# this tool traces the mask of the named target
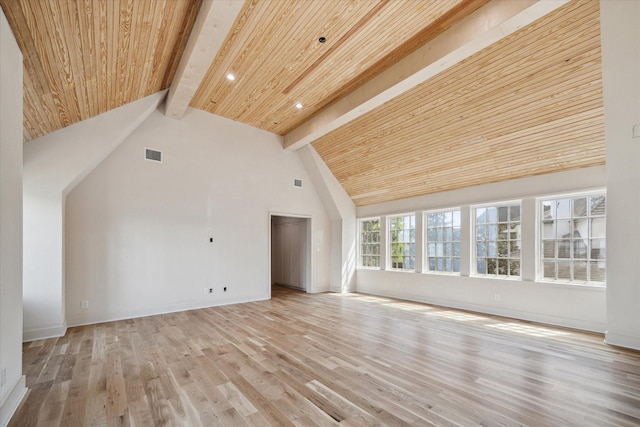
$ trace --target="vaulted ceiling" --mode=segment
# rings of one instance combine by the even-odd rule
[[[24,140],[30,140],[164,89],[177,91],[193,86],[174,101],[285,136],[285,147],[292,149],[311,143],[357,205],[365,205],[491,182],[605,164],[600,48],[599,2],[587,0],[564,2],[461,0],[414,1],[410,0],[247,0],[243,3],[200,0],[0,0],[24,56]]]

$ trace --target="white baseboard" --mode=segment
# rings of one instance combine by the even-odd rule
[[[7,426],[11,418],[14,414],[27,392],[26,383],[26,377],[23,375],[14,386],[0,406],[0,426],[5,427]]]
[[[199,309],[220,306],[259,301],[269,299],[267,295],[255,297],[232,299],[230,300],[206,302],[194,302],[152,307],[141,310],[121,312],[114,312],[93,317],[77,316],[68,316],[67,323],[69,327],[81,326],[114,321],[130,319],[172,313]]]
[[[28,342],[45,339],[52,338],[61,337],[66,334],[67,326],[65,321],[65,324],[59,326],[48,328],[37,329],[31,330],[25,330],[23,333],[23,342]]]
[[[636,350],[640,350],[640,337],[633,337],[621,334],[614,333],[607,331],[605,334],[605,343],[616,346],[629,348]]]

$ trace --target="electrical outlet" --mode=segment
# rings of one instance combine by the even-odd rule
[[[84,300],[82,301],[81,302],[81,309],[88,309],[89,307],[89,302],[88,300]]]

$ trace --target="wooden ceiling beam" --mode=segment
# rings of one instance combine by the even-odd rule
[[[301,125],[284,136],[284,148],[288,150],[296,150],[371,111],[388,101],[412,89],[438,74],[527,25],[565,5],[570,0],[563,0],[551,2],[530,0],[520,0],[512,2],[490,2],[430,42],[420,48],[346,96],[325,108]]]
[[[221,1],[204,0],[197,17],[192,31],[170,88],[165,109],[165,115],[172,118],[181,119],[210,66],[234,25],[238,16],[244,5],[244,1],[232,0]]]

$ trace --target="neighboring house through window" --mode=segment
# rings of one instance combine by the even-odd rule
[[[590,283],[604,285],[606,268],[606,241],[605,237],[606,211],[606,197],[603,193],[581,196],[557,198],[541,201],[540,206],[541,223],[540,236],[541,253],[540,260],[540,278],[546,280],[560,281],[578,283]]]

